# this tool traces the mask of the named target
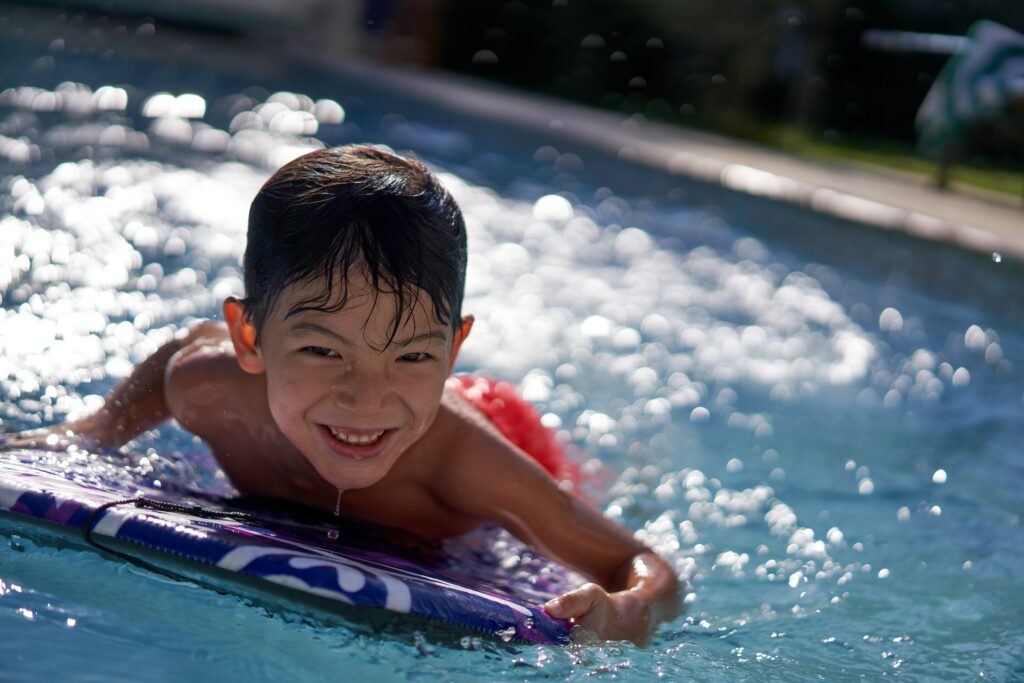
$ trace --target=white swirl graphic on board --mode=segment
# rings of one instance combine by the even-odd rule
[[[410,613],[412,605],[411,592],[406,583],[388,574],[357,562],[333,556],[325,557],[313,551],[308,553],[285,549],[256,546],[241,546],[231,550],[217,563],[218,567],[234,571],[245,571],[255,560],[270,556],[288,556],[288,565],[296,570],[302,570],[321,567],[332,569],[336,572],[337,591],[310,585],[299,576],[276,574],[262,576],[268,581],[314,594],[351,603],[349,597],[365,588],[367,575],[375,577],[383,584],[385,591],[385,609],[402,613]]]
[[[345,586],[353,588],[358,584],[351,572],[361,572],[361,576],[369,575],[380,581],[385,589],[385,609],[408,614],[412,608],[412,597],[410,588],[403,576],[416,584],[427,584],[444,591],[452,600],[455,594],[461,594],[473,600],[480,600],[506,608],[523,617],[533,617],[530,609],[498,595],[483,592],[436,577],[427,576],[395,567],[374,567],[355,560],[339,557],[314,548],[301,550],[277,548],[262,546],[240,546],[231,550],[217,563],[218,567],[234,571],[242,571],[259,558],[276,555],[289,557],[289,565],[297,570],[315,567],[330,567],[338,572],[338,588],[336,592],[308,585],[301,577],[290,575],[260,575],[267,580],[314,594],[350,602],[349,595],[354,595],[365,586],[365,577],[357,590],[348,590]]]

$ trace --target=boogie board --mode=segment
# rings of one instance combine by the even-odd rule
[[[339,518],[305,518],[200,493],[181,497],[156,488],[116,482],[98,484],[52,465],[39,464],[39,451],[0,452],[0,516],[8,515],[62,528],[103,549],[136,561],[152,569],[189,577],[215,577],[218,586],[251,584],[310,602],[386,610],[531,643],[568,643],[570,623],[549,617],[539,605],[566,589],[566,574],[519,572],[514,576],[486,553],[454,554],[444,546],[393,538]]]

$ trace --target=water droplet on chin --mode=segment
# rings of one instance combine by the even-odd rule
[[[334,541],[339,538],[339,533],[337,529],[330,529],[327,533],[327,539]]]

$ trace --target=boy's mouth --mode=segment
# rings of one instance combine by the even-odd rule
[[[365,430],[347,429],[320,424],[318,427],[327,444],[333,452],[344,457],[352,458],[358,460],[373,458],[382,452],[393,430],[389,429]]]
[[[340,441],[354,445],[369,445],[375,443],[384,434],[384,430],[380,430],[368,433],[352,433],[332,427],[328,427],[332,435]]]

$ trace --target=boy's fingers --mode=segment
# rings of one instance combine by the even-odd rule
[[[543,608],[553,617],[566,619],[580,616],[588,613],[606,592],[595,584],[589,583],[581,587],[547,602]]]

